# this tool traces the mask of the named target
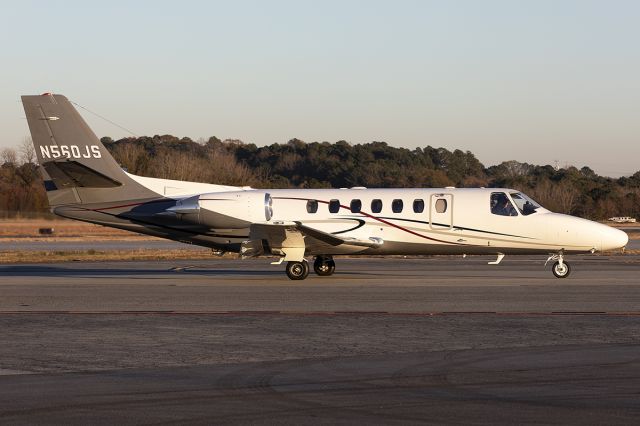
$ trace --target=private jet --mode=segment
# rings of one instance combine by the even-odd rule
[[[313,269],[318,276],[331,276],[336,268],[334,255],[493,255],[497,258],[489,264],[499,264],[506,255],[545,254],[555,277],[566,278],[571,270],[564,257],[569,254],[592,253],[623,248],[629,240],[626,233],[608,226],[580,218],[551,212],[520,191],[507,188],[453,188],[372,189],[361,187],[334,189],[260,189],[142,177],[128,173],[119,166],[68,99],[62,95],[46,93],[42,95],[21,96],[52,213],[59,216],[211,248],[215,253],[234,252],[244,257],[269,256],[277,258],[273,264],[286,263],[286,273],[291,280],[304,280],[311,270],[306,258],[313,257]]]

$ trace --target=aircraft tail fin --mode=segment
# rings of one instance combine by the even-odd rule
[[[45,95],[21,96],[38,161],[41,168],[50,205],[83,204],[150,198],[158,195],[136,182],[124,172],[67,98],[57,94],[43,94]]]

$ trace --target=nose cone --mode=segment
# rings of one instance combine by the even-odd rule
[[[618,229],[612,227],[606,226],[601,232],[601,250],[605,251],[610,250],[614,250],[619,249],[626,246],[628,242],[629,238],[627,233]]]

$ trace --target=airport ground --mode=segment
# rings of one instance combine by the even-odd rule
[[[331,277],[311,276],[301,283],[288,280],[281,266],[271,266],[266,259],[242,261],[229,259],[187,260],[152,262],[79,262],[0,265],[0,424],[632,424],[638,424],[640,404],[640,255],[612,256],[571,256],[572,274],[568,279],[555,279],[541,257],[508,257],[498,266],[487,265],[488,257],[433,257],[417,259],[339,259],[337,273]]]

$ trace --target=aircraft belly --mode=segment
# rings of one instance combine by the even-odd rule
[[[390,241],[386,240],[383,245],[378,248],[367,248],[357,253],[363,255],[461,255],[465,254],[470,255],[495,255],[496,253],[513,254],[540,254],[544,255],[550,253],[558,252],[560,248],[556,246],[520,247],[489,246],[483,245],[452,245],[408,242],[404,241]],[[334,255],[345,254],[355,254],[352,252],[348,252],[344,247],[333,247],[333,251],[311,250],[307,251],[309,255],[318,254],[330,254]],[[586,253],[590,250],[582,246],[570,249],[565,249],[564,253]]]

